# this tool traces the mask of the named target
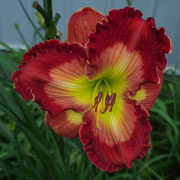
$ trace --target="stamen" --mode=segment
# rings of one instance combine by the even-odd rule
[[[116,93],[112,93],[111,90],[111,88],[107,80],[105,79],[100,79],[96,84],[94,90],[93,89],[92,100],[92,104],[95,104],[91,107],[94,108],[95,108],[95,112],[97,112],[97,111],[102,114],[104,114],[108,109],[109,107],[109,112],[111,112],[114,104],[115,102],[116,97]],[[97,91],[99,91],[99,92],[97,96]],[[101,107],[97,107],[99,106],[101,105]]]
[[[97,104],[101,101],[102,95],[103,93],[100,91],[96,97],[95,100],[95,104]]]
[[[95,107],[95,112],[97,112],[97,108],[100,101],[101,101],[102,95],[103,93],[100,91],[96,97],[95,100],[94,104],[95,103],[93,106],[94,109]]]
[[[105,78],[104,80],[104,84],[105,82],[108,92],[108,94],[111,95],[111,89],[109,85],[109,84]]]
[[[97,90],[98,90],[100,85],[103,80],[101,80],[103,79],[99,80],[95,86],[94,91],[93,89],[92,100],[92,105],[94,102],[95,96],[97,92]]]
[[[103,114],[104,114],[107,110],[110,105],[109,113],[110,112],[111,112],[114,104],[115,102],[116,97],[116,93],[113,93],[110,98],[108,94],[106,97],[105,103],[105,107],[104,111],[100,111],[102,115]]]
[[[107,111],[107,110],[109,106],[109,99],[110,99],[109,95],[107,95],[105,101],[105,107],[104,111],[100,111],[102,115],[103,114]]]
[[[100,124],[99,125],[100,121],[99,116],[97,116],[96,127],[99,129],[101,129]]]
[[[110,107],[109,112],[111,112],[114,104],[115,102],[116,97],[116,93],[113,93],[110,98],[109,101],[109,105]]]

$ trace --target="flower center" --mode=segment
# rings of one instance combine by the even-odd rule
[[[92,106],[95,110],[95,112],[101,112],[99,113],[104,114],[109,108],[109,112],[111,112],[114,104],[115,104],[116,97],[116,93],[112,93],[111,90],[111,88],[107,80],[105,79],[100,79],[96,84],[94,89],[93,91],[92,100],[94,105]]]

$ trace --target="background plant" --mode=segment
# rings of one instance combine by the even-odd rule
[[[94,167],[88,159],[86,153],[83,151],[82,146],[78,138],[74,139],[67,139],[59,137],[57,134],[44,124],[44,112],[39,109],[38,105],[31,101],[27,102],[23,101],[21,97],[13,90],[13,85],[11,81],[11,74],[17,67],[21,60],[25,50],[20,49],[16,50],[1,42],[1,44],[8,50],[4,51],[0,51],[0,179],[5,180],[62,180],[114,180],[118,179],[127,180],[152,180],[156,179],[161,180],[180,180],[180,175],[178,170],[180,169],[180,139],[179,135],[180,129],[180,79],[175,70],[170,70],[166,71],[161,92],[154,106],[150,112],[150,120],[153,130],[151,134],[151,141],[152,147],[143,160],[137,160],[133,165],[133,169],[120,170],[111,174],[104,172]],[[42,17],[38,17],[40,24],[40,28],[35,26],[24,7],[21,0],[18,1],[27,16],[39,37],[43,40],[51,38],[61,38],[57,36],[58,29],[54,33],[48,33],[52,23],[55,19],[56,15],[45,23],[45,17],[41,23]],[[47,3],[52,3],[51,0],[43,0],[43,9],[47,15],[53,17],[52,9],[47,10]],[[15,26],[27,48],[30,48],[22,34],[17,24]],[[44,29],[43,35],[41,29]],[[39,8],[35,7],[40,12]]]

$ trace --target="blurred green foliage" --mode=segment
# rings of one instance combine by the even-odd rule
[[[152,147],[148,152],[144,159],[135,161],[133,168],[131,169],[120,170],[111,174],[104,172],[96,168],[88,159],[86,154],[83,150],[79,139],[64,139],[60,137],[44,124],[44,112],[40,110],[37,104],[30,101],[26,102],[22,100],[18,93],[13,90],[13,85],[11,81],[11,74],[17,67],[24,53],[24,50],[16,50],[12,49],[3,43],[0,43],[8,48],[8,51],[0,52],[0,179],[3,180],[74,180],[114,180],[118,179],[125,180],[165,180],[180,180],[180,139],[179,135],[180,125],[180,82],[174,71],[168,71],[165,76],[162,90],[154,106],[150,112],[150,119],[153,129],[151,133],[151,141]]]
[[[173,70],[167,71],[165,75],[162,90],[154,106],[150,112],[150,121],[153,129],[151,133],[151,141],[152,147],[147,153],[144,159],[135,161],[132,169],[123,169],[111,174],[97,169],[88,159],[86,154],[83,150],[79,138],[73,139],[67,139],[59,137],[53,130],[44,124],[44,113],[37,104],[30,101],[26,102],[22,100],[18,93],[13,90],[13,85],[11,81],[11,75],[17,68],[25,51],[21,49],[15,50],[11,48],[6,44],[0,41],[0,45],[5,47],[8,51],[0,51],[0,179],[3,180],[119,180],[180,180],[180,139],[179,135],[180,129],[180,79]],[[23,5],[22,1],[18,0],[24,12],[36,33],[42,40],[56,37],[59,32],[54,28],[61,15],[56,14],[53,21],[52,14],[52,0],[43,0],[44,13],[40,7],[41,14],[45,13],[44,18],[47,14],[46,24],[42,26],[45,30],[44,37],[31,19]],[[19,28],[18,24],[14,24],[25,45],[28,49],[29,46]],[[132,0],[127,0],[128,5],[132,5]],[[39,20],[43,19],[38,15]]]

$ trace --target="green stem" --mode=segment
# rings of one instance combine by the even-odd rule
[[[48,8],[47,1],[48,0],[43,0],[43,5],[46,12],[47,12],[47,6]]]
[[[17,23],[14,24],[14,25],[17,31],[21,38],[23,43],[24,43],[28,50],[29,48],[30,50],[30,47],[26,41],[24,36],[21,31]]]
[[[42,40],[44,41],[44,37],[43,36],[37,28],[30,17],[25,8],[22,2],[20,1],[22,0],[19,0],[19,2],[26,16],[33,27],[34,29],[41,39]]]
[[[48,17],[46,12],[36,0],[33,4],[33,8],[37,9],[41,14],[44,18],[45,19],[45,23],[47,27],[49,26]]]
[[[23,161],[23,159],[21,150],[18,140],[17,135],[17,131],[15,128],[14,132],[14,136],[16,144],[17,150],[17,155],[19,162],[19,163],[24,164]]]
[[[56,13],[55,18],[54,16],[54,21],[57,26],[57,24],[61,16],[59,15],[61,14]]]
[[[49,25],[50,23],[51,22],[53,18],[52,5],[52,0],[47,0],[47,15],[48,13]]]
[[[1,45],[6,48],[14,54],[17,52],[7,44],[3,42],[0,41],[0,45]]]
[[[137,180],[138,177],[135,163],[134,162],[132,169],[132,180]]]

